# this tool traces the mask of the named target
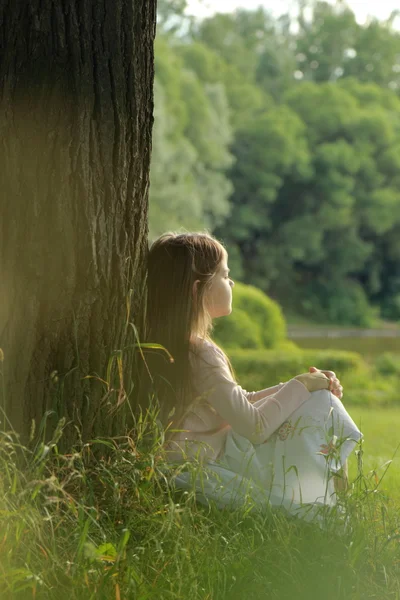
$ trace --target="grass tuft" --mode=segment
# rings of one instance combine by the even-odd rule
[[[175,490],[170,477],[174,470],[166,466],[162,447],[163,433],[158,425],[156,413],[150,410],[137,421],[134,432],[117,438],[96,439],[72,449],[70,453],[58,454],[57,437],[47,444],[39,444],[34,452],[23,448],[24,460],[21,466],[19,440],[8,432],[0,432],[0,597],[5,600],[30,598],[56,600],[131,598],[136,600],[163,599],[219,600],[316,598],[337,599],[399,598],[400,526],[397,505],[382,488],[382,473],[364,472],[364,446],[360,445],[349,491],[340,495],[347,517],[335,515],[325,529],[275,513],[249,513],[246,507],[231,511],[197,505],[194,493]],[[63,423],[59,423],[57,436],[60,440]],[[97,451],[104,448],[104,457]]]

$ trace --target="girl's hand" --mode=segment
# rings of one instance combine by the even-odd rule
[[[317,370],[316,372],[312,372],[306,373],[299,375],[294,378],[299,381],[307,388],[309,392],[313,392],[325,389],[328,390],[330,386],[330,379],[322,372]]]
[[[331,384],[329,388],[333,395],[334,395],[340,399],[343,397],[343,388],[339,380],[334,372],[330,371],[320,370],[314,367],[310,367],[309,370],[310,373],[320,372],[327,376],[330,380]]]

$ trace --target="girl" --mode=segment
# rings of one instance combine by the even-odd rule
[[[166,234],[153,242],[149,254],[146,341],[158,343],[165,347],[172,357],[169,362],[163,352],[149,355],[146,368],[151,375],[152,390],[160,404],[159,418],[166,430],[165,447],[169,462],[183,464],[189,460],[201,467],[193,480],[193,470],[180,472],[176,479],[177,486],[190,488],[194,484],[200,503],[212,498],[221,506],[242,504],[248,498],[258,507],[282,505],[291,513],[298,513],[307,505],[333,505],[336,499],[332,474],[342,473],[347,456],[362,435],[340,402],[343,388],[333,372],[310,368],[311,372],[298,375],[287,382],[256,392],[246,392],[235,380],[232,368],[226,354],[211,340],[212,320],[231,314],[234,282],[229,278],[228,255],[222,244],[208,233]]]

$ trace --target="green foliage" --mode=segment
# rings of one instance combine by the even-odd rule
[[[306,287],[304,293],[304,299],[301,304],[302,312],[306,315],[320,322],[326,322],[338,324],[349,324],[362,327],[368,327],[372,325],[375,316],[374,312],[368,304],[368,300],[364,291],[360,284],[355,281],[349,280],[339,280],[325,279],[317,282],[313,282]]]
[[[278,300],[285,309],[294,312],[303,304],[307,314],[346,324],[368,325],[371,321],[371,304],[386,318],[400,319],[400,288],[398,266],[400,259],[400,83],[399,32],[393,28],[394,13],[386,23],[372,20],[365,25],[358,24],[353,12],[342,3],[302,2],[298,17],[285,15],[275,20],[267,10],[237,10],[231,14],[218,14],[199,22],[185,17],[183,0],[164,0],[160,5],[160,28],[156,46],[156,105],[150,199],[150,238],[168,229],[197,229],[207,227],[224,241],[231,255],[236,278],[258,287]]]
[[[318,354],[321,350],[328,353],[347,352],[362,358],[358,365],[352,365],[356,368],[345,369],[337,373],[341,379],[345,392],[345,403],[362,407],[377,407],[398,406],[400,402],[400,397],[398,393],[398,385],[400,370],[400,338],[394,336],[377,338],[370,336],[348,337],[333,336],[335,337],[320,337],[296,338],[296,341],[302,352],[307,352],[312,360],[312,353]],[[312,365],[319,367],[318,362]]]
[[[385,352],[376,358],[375,365],[377,370],[380,375],[386,376],[390,376],[394,375],[400,378],[400,354],[396,354],[387,352]]]
[[[283,184],[284,178],[291,174],[299,179],[310,175],[310,159],[307,144],[304,138],[304,125],[294,113],[286,107],[273,109],[260,115],[247,127],[238,131],[233,148],[236,161],[231,172],[231,178],[234,185],[234,193],[230,201],[234,207],[231,219],[223,226],[232,227],[234,238],[240,240],[249,238],[255,232],[269,230],[271,226],[271,205],[276,202],[278,193]],[[247,182],[252,182],[250,190]]]
[[[280,306],[261,291],[255,287],[236,282],[233,293],[233,310],[230,315],[217,319],[215,323],[213,336],[217,343],[227,349],[233,348],[250,349],[273,348],[280,347],[287,342],[286,337],[286,325]]]
[[[357,118],[357,101],[350,93],[336,85],[328,84],[319,85],[313,82],[306,82],[300,86],[297,86],[289,90],[285,97],[286,103],[291,107],[307,126],[307,137],[313,145],[327,141],[336,141]]]
[[[259,328],[260,335],[264,348],[273,348],[277,346],[286,339],[286,324],[280,306],[273,300],[267,296],[260,290],[252,286],[236,282],[233,293],[233,311],[239,309],[245,312]]]
[[[310,12],[310,4],[303,3],[298,21],[299,29],[296,41],[298,68],[303,75],[304,79],[318,81],[318,82],[335,80],[342,75],[348,61],[349,49],[353,49],[358,28],[355,16],[351,10],[343,6],[340,10],[326,2],[314,2]],[[305,10],[307,5],[308,11],[307,17]]]
[[[304,79],[318,82],[335,81],[349,77],[354,77],[363,82],[373,82],[383,87],[397,89],[399,82],[399,57],[398,50],[400,36],[398,30],[393,28],[393,21],[396,17],[396,10],[386,22],[381,22],[371,18],[366,25],[359,25],[352,10],[342,3],[333,4],[323,1],[309,3],[303,3],[298,22],[298,32],[296,36],[297,66]]]
[[[165,464],[162,444],[164,438],[153,413],[142,415],[131,434],[113,439],[96,439],[73,448],[68,454],[60,454],[54,441],[33,451],[21,446],[16,436],[0,431],[0,519],[1,561],[0,594],[2,598],[35,598],[48,600],[94,598],[135,598],[139,600],[180,599],[184,598],[230,600],[274,598],[308,600],[316,597],[328,600],[346,600],[356,593],[365,600],[399,596],[397,531],[400,527],[398,505],[398,470],[392,464],[387,475],[392,476],[389,497],[387,491],[386,460],[392,457],[397,441],[395,424],[399,411],[375,411],[371,414],[359,411],[367,442],[358,448],[359,462],[352,456],[350,490],[341,500],[342,512],[333,512],[323,528],[288,517],[278,511],[254,512],[250,501],[235,510],[218,510],[211,502],[209,507],[199,506],[192,488],[185,492],[175,489],[172,477],[183,468],[196,475],[198,464],[173,466]]]
[[[229,211],[228,198],[233,188],[224,173],[232,162],[229,146],[232,134],[226,97],[223,86],[217,82],[203,86],[195,73],[185,68],[182,58],[169,44],[167,38],[160,37],[157,41],[156,55],[155,107],[150,197],[150,239],[154,238],[167,230],[212,228],[222,220]]]
[[[400,320],[400,280],[395,280],[391,282],[391,286],[390,295],[383,299],[382,314],[384,318]]]
[[[334,371],[340,380],[345,390],[344,400],[345,404],[368,407],[385,406],[398,406],[400,402],[398,391],[398,379],[400,371],[399,362],[400,355],[389,355],[364,360],[359,353],[340,350],[300,349],[292,348],[279,348],[275,350],[252,350],[230,349],[228,353],[240,385],[249,391],[255,391],[273,386],[280,382],[284,382],[301,373],[307,372],[311,366],[324,370]]]
[[[187,0],[158,0],[157,5],[157,27],[159,31],[161,30],[165,32],[176,30],[177,24],[183,17],[184,11],[187,5]]]
[[[217,319],[214,326],[213,337],[217,343],[225,349],[235,348],[252,349],[262,348],[263,346],[259,324],[246,312],[239,308],[235,308],[231,315]]]
[[[254,391],[273,386],[280,382],[285,382],[299,374],[308,372],[310,366],[334,371],[341,380],[349,375],[353,377],[360,373],[365,373],[366,365],[360,356],[356,353],[341,351],[311,350],[297,350],[288,351],[277,351],[229,350],[229,357],[231,361],[239,382],[244,388],[250,391]]]
[[[229,105],[228,113],[235,130],[251,123],[254,117],[260,112],[273,105],[272,98],[254,83],[247,80],[236,65],[225,61],[217,50],[209,47],[199,40],[195,40],[188,44],[177,45],[176,51],[183,59],[186,66],[194,72],[204,85],[218,83],[223,85]]]
[[[339,335],[329,336],[327,331],[325,336],[305,337],[299,337],[296,335],[296,343],[300,348],[307,349],[343,350],[360,353],[366,360],[374,359],[380,355],[388,352],[393,355],[400,354],[400,337],[395,336],[381,337],[358,335],[340,337]],[[327,329],[332,329],[328,325]]]
[[[222,57],[227,64],[235,66],[239,71],[244,79],[251,81],[254,80],[257,63],[257,39],[253,34],[255,29],[260,32],[266,24],[265,21],[268,17],[266,12],[261,9],[254,12],[240,11],[236,14],[218,14],[200,23],[198,33],[199,39],[208,47],[212,48],[218,55]]]
[[[398,112],[393,113],[398,101],[393,97],[388,103],[388,91],[383,92],[382,107],[377,106],[377,94],[366,93],[361,106],[360,96],[362,87],[351,82],[346,86],[310,83],[293,88],[286,96],[287,103],[303,125],[297,127],[297,139],[285,145],[259,122],[253,138],[248,137],[251,130],[237,134],[238,146],[233,148],[237,160],[231,173],[235,190],[231,200],[234,207],[228,219],[217,230],[228,246],[231,241],[238,246],[243,256],[241,264],[246,280],[274,293],[287,308],[295,309],[296,286],[310,309],[308,313],[326,311],[331,322],[338,317],[340,323],[367,325],[371,319],[369,300],[380,301],[387,293],[386,257],[396,244],[391,232],[397,227],[400,216],[400,180],[396,174],[397,148],[399,140]],[[347,282],[354,273],[367,282],[363,293],[354,282],[347,291]],[[275,141],[271,147],[281,148],[276,157],[272,157],[262,148],[267,148],[269,138]],[[281,136],[289,137],[288,131],[296,132],[288,120],[287,126],[281,128]],[[383,235],[390,237],[383,247],[375,242]],[[319,290],[313,304],[307,294]],[[325,273],[328,264],[331,282],[326,283]],[[340,300],[343,293],[346,305],[343,310]],[[285,149],[295,153],[290,161]],[[254,186],[249,194],[249,180]],[[369,97],[371,108],[366,104]]]

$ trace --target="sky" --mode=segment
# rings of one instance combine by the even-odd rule
[[[260,5],[272,11],[276,16],[288,11],[287,9],[294,6],[295,2],[288,0],[188,0],[188,14],[192,14],[200,17],[208,16],[216,12],[231,12],[236,8],[243,7],[248,9],[252,9],[256,8]],[[399,0],[347,0],[347,4],[354,12],[358,21],[363,24],[368,16],[373,16],[381,20],[387,19],[393,10],[400,9],[400,4]]]

